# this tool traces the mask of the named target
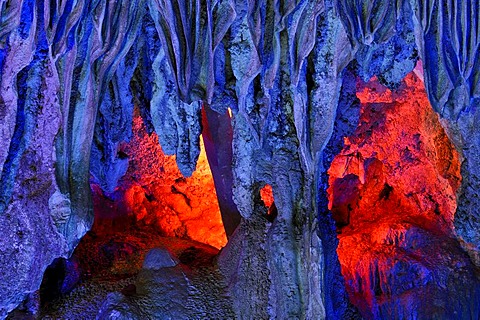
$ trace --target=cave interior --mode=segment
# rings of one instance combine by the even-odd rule
[[[304,0],[300,1],[168,0],[0,0],[0,319],[480,319],[480,13],[478,0]]]

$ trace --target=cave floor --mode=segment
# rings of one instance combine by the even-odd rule
[[[229,319],[234,318],[231,301],[222,277],[218,269],[216,259],[219,250],[198,242],[177,238],[165,237],[147,230],[128,230],[130,231],[99,235],[90,233],[85,236],[71,259],[75,261],[76,269],[82,279],[71,292],[60,296],[42,305],[39,319],[101,319],[113,317],[123,319],[197,319],[201,318],[220,319]],[[166,267],[154,270],[141,268],[146,253],[153,248],[166,249],[181,262],[174,267]]]

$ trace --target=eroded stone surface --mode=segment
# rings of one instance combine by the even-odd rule
[[[356,93],[362,104],[358,127],[354,133],[345,138],[343,150],[336,156],[329,170],[329,205],[338,228],[340,244],[337,250],[350,298],[366,319],[387,318],[402,318],[414,313],[420,318],[448,319],[460,315],[478,315],[479,283],[475,275],[475,268],[454,237],[454,216],[456,209],[456,192],[461,183],[459,157],[439,123],[438,116],[430,107],[421,80],[411,73],[395,93],[373,80],[366,84],[359,81]]]
[[[479,260],[479,226],[477,192],[480,187],[478,133],[479,66],[478,49],[479,3],[475,1],[450,2],[410,0],[355,1],[351,0],[243,2],[227,0],[202,2],[142,0],[128,1],[61,1],[0,0],[0,65],[1,69],[0,108],[0,166],[1,170],[0,213],[6,235],[2,253],[5,257],[16,256],[13,265],[26,263],[22,267],[2,266],[2,275],[14,282],[0,301],[2,316],[38,286],[42,271],[56,257],[70,253],[91,225],[93,217],[89,186],[90,170],[104,192],[113,192],[128,166],[120,147],[130,139],[130,122],[134,105],[138,105],[148,133],[157,132],[164,151],[175,156],[180,171],[187,176],[193,173],[200,152],[201,102],[224,114],[229,106],[233,111],[232,181],[235,206],[245,221],[244,236],[258,232],[258,240],[266,237],[265,248],[260,249],[266,256],[257,262],[268,270],[268,278],[251,273],[244,283],[260,281],[267,289],[258,293],[252,288],[239,298],[247,304],[252,294],[269,304],[235,312],[247,318],[254,314],[297,318],[342,317],[349,310],[338,269],[335,233],[325,202],[326,181],[324,151],[335,129],[335,120],[347,118],[337,113],[345,67],[354,59],[358,59],[356,72],[365,78],[375,75],[392,89],[413,68],[417,49],[424,64],[426,85],[433,108],[445,118],[444,126],[464,160],[456,214],[450,213],[441,228],[454,224],[456,233],[477,264]],[[258,193],[265,184],[272,185],[278,216],[264,227],[265,212]],[[256,244],[248,241],[247,254],[237,261],[247,264],[256,252]],[[30,238],[24,243],[17,227],[28,230]],[[140,192],[132,192],[131,200],[144,202]],[[426,198],[427,210],[435,210],[435,204]],[[344,181],[353,188],[362,181]],[[439,207],[450,210],[451,205],[438,203]],[[345,131],[337,126],[339,137]]]

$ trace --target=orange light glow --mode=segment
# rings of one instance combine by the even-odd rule
[[[265,206],[270,208],[274,202],[274,200],[273,191],[271,185],[267,184],[260,190],[260,195],[265,205]]]
[[[176,164],[174,156],[164,155],[155,133],[148,135],[141,117],[137,115],[133,122],[133,136],[130,142],[124,145],[122,151],[129,156],[129,168],[126,175],[121,180],[114,195],[115,201],[111,201],[95,192],[94,197],[96,214],[95,225],[96,230],[105,231],[110,228],[114,229],[123,228],[127,225],[146,226],[155,226],[164,235],[189,239],[205,243],[217,248],[221,248],[226,244],[227,240],[223,225],[213,180],[202,141],[201,150],[196,169],[192,176],[187,178],[183,177]],[[114,215],[106,211],[109,206],[114,211]]]
[[[428,269],[417,260],[432,255],[426,246],[449,239],[453,232],[453,221],[456,208],[456,192],[460,183],[460,164],[458,155],[441,126],[438,116],[431,108],[422,81],[412,72],[397,91],[391,91],[374,79],[367,83],[357,82],[357,96],[361,103],[361,114],[359,124],[354,134],[344,140],[344,148],[334,159],[328,172],[329,176],[329,207],[337,224],[339,243],[337,251],[347,289],[352,300],[366,318],[376,317],[371,312],[375,309],[374,305],[389,296],[396,270],[404,265],[417,271],[418,279],[408,280],[423,283],[428,275]]]
[[[389,217],[394,220],[402,217],[416,222],[420,221],[429,226],[446,233],[451,233],[453,228],[453,219],[456,208],[456,191],[460,183],[460,168],[458,154],[445,133],[439,121],[438,115],[432,110],[421,81],[412,73],[406,77],[402,86],[397,92],[393,92],[373,79],[368,83],[358,85],[357,96],[362,104],[360,123],[354,134],[344,140],[344,148],[334,159],[329,170],[329,208],[340,216],[349,216],[349,226],[368,221],[378,221]],[[345,194],[345,190],[349,190],[350,198]]]

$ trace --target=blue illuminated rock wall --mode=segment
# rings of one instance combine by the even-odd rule
[[[137,106],[149,130],[156,130],[164,152],[176,155],[179,168],[185,176],[193,173],[199,153],[199,137],[202,131],[201,104],[224,115],[228,106],[233,112],[233,133],[231,167],[224,167],[227,186],[233,185],[233,193],[223,190],[229,208],[233,200],[243,221],[232,237],[220,260],[224,272],[231,275],[230,290],[236,295],[236,316],[244,318],[339,318],[353,316],[343,285],[335,250],[338,240],[325,201],[325,172],[347,129],[339,121],[354,121],[344,114],[345,100],[352,75],[343,69],[355,60],[358,76],[367,79],[375,74],[386,87],[395,88],[420,57],[424,63],[425,81],[432,106],[442,117],[450,137],[464,158],[456,224],[457,235],[475,261],[480,266],[479,206],[480,174],[480,135],[477,106],[480,98],[480,13],[478,0],[449,1],[456,5],[444,6],[442,1],[400,0],[355,1],[351,0],[258,1],[110,0],[0,0],[0,184],[0,319],[39,288],[44,269],[57,257],[68,256],[91,226],[93,218],[89,184],[90,175],[108,193],[127,170],[128,160],[118,149],[119,144],[130,139],[133,108]],[[279,216],[271,223],[262,218],[266,207],[259,205],[259,191],[266,183],[272,185]],[[222,117],[208,117],[210,132],[216,132]]]

